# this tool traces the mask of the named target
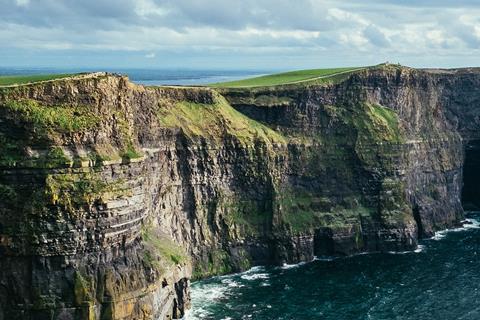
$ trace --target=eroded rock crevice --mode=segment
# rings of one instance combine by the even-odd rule
[[[480,211],[480,140],[474,140],[466,142],[465,151],[465,162],[463,168],[463,178],[462,201],[465,210]]]

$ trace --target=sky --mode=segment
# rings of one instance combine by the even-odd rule
[[[0,66],[39,67],[107,67],[217,69],[273,69],[286,70],[290,69],[372,65],[387,61],[415,67],[447,67],[480,66],[480,0],[335,0],[59,0],[0,0]]]

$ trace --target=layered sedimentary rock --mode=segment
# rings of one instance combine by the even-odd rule
[[[416,247],[418,238],[456,224],[462,219],[462,177],[465,150],[476,150],[480,138],[479,73],[475,70],[426,71],[390,66],[384,66],[356,72],[330,83],[242,89],[176,88],[147,88],[130,83],[126,77],[102,74],[0,89],[0,319],[157,319],[181,317],[189,304],[189,279],[242,270],[256,264],[277,264],[311,260],[314,255],[345,255],[365,251],[407,250]],[[476,189],[469,188],[463,194],[473,207]],[[476,172],[477,164],[466,153],[469,170]]]

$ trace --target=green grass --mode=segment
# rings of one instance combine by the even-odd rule
[[[257,77],[235,81],[211,84],[212,87],[224,88],[254,87],[269,86],[273,86],[298,83],[312,81],[337,75],[339,74],[351,72],[364,69],[364,67],[348,67],[346,68],[320,69],[303,70],[281,73]]]
[[[75,74],[49,74],[47,75],[16,75],[0,76],[0,86],[17,85],[21,84],[25,84],[51,80],[60,79],[73,76]]]
[[[121,156],[122,158],[127,160],[131,159],[135,159],[143,157],[143,153],[142,153],[134,148],[133,143],[129,142],[129,143],[126,150],[125,151]]]
[[[157,269],[160,271],[166,270],[169,265],[176,265],[185,263],[188,259],[187,255],[183,248],[165,236],[154,230],[152,226],[143,227],[141,234],[145,250],[143,259],[148,265]]]
[[[356,196],[346,197],[341,203],[335,200],[330,198],[296,190],[282,190],[277,199],[278,203],[283,209],[281,217],[284,223],[290,227],[291,231],[295,234],[300,233],[320,227],[339,228],[359,223],[360,216],[368,218],[372,215],[373,210],[363,206],[360,202],[360,196]]]
[[[247,144],[252,142],[257,139],[267,142],[280,143],[285,142],[285,139],[278,133],[264,125],[247,117],[229,105],[228,103],[222,96],[215,94],[214,100],[213,104],[205,104],[182,101],[182,102],[163,101],[157,113],[158,120],[162,126],[181,129],[187,135],[191,137],[204,137],[213,140],[217,140],[229,135],[237,137],[240,142]]]
[[[125,186],[125,182],[120,179],[116,181],[105,182],[98,173],[89,172],[68,174],[50,174],[45,178],[46,186],[44,194],[46,198],[47,203],[62,207],[67,211],[74,214],[78,209],[88,207],[94,204],[95,202],[106,203],[110,200],[128,196],[131,196],[131,192]]]
[[[399,127],[399,122],[398,115],[391,109],[375,104],[365,104],[359,107],[359,112],[352,117],[353,123],[360,133],[358,142],[364,143],[381,142],[402,143],[403,139],[401,131]]]
[[[7,101],[1,108],[6,108],[20,115],[23,120],[33,123],[37,130],[66,132],[77,132],[89,129],[95,126],[100,122],[100,118],[96,115],[94,110],[88,106],[78,105],[43,105],[36,101],[25,99],[27,100]]]

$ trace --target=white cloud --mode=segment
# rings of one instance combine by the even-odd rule
[[[346,32],[339,34],[339,37],[341,44],[351,48],[353,47],[358,50],[362,51],[366,50],[366,45],[370,42],[363,36],[362,32],[358,31],[353,31],[351,32]]]
[[[382,56],[409,57],[448,56],[452,58],[459,56],[478,55],[480,48],[480,7],[474,5],[474,0],[457,0],[455,7],[445,0],[406,0],[401,2],[392,0],[339,1],[331,0],[89,0],[34,0],[3,0],[4,4],[0,13],[0,41],[2,49],[39,51],[39,55],[46,50],[92,50],[137,52],[139,56],[152,59],[169,50],[176,50],[178,58],[189,53],[243,57],[256,53],[267,52],[279,57],[314,56],[320,51],[333,57],[347,55],[351,57]],[[286,59],[278,58],[279,66]]]
[[[152,0],[137,0],[135,9],[135,12],[139,15],[143,17],[148,16],[164,16],[168,14],[168,10],[162,8],[156,5],[154,1]]]
[[[15,0],[17,6],[25,7],[29,5],[30,1],[31,0]]]
[[[426,38],[433,44],[439,46],[447,42],[446,36],[444,32],[441,30],[431,30],[426,33]]]
[[[365,19],[365,18],[358,14],[355,14],[351,12],[342,9],[336,8],[332,8],[328,10],[329,21],[330,20],[335,19],[341,21],[341,22],[354,23],[361,25],[368,25],[369,21]]]

